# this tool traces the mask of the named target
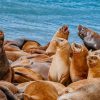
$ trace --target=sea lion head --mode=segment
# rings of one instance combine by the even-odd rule
[[[66,39],[60,38],[56,38],[57,44],[58,42],[58,47],[56,48],[60,49],[58,48],[62,49],[67,48],[67,49],[71,48],[70,45]]]
[[[91,36],[95,33],[93,31],[81,25],[79,25],[78,28],[78,34],[81,39],[83,39],[88,36]]]
[[[71,47],[69,43],[66,39],[61,38],[57,38],[57,40],[56,40],[58,43],[57,52],[58,52],[64,56],[68,55],[67,56],[69,55],[70,56],[72,51],[71,48]]]
[[[72,52],[72,56],[81,57],[86,57],[88,54],[88,49],[83,45],[77,43],[73,43],[71,44]]]
[[[67,39],[68,39],[69,33],[68,26],[67,25],[63,25],[61,28],[60,27],[56,33],[56,37]]]
[[[88,56],[87,57],[87,63],[90,68],[92,68],[96,66],[100,66],[100,50],[99,50],[92,52],[90,51]]]

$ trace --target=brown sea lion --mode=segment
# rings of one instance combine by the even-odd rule
[[[18,89],[14,85],[9,82],[6,82],[6,81],[0,81],[0,100],[18,100],[17,97],[15,95],[18,92]],[[1,98],[7,98],[7,99],[1,99]],[[1,91],[3,91],[1,92]],[[3,92],[3,94],[2,93]],[[4,95],[3,95],[4,94]]]
[[[55,54],[57,47],[57,42],[54,40],[57,38],[63,38],[68,40],[69,32],[68,27],[69,26],[65,25],[61,27],[54,35],[46,51],[46,53]]]
[[[48,76],[49,80],[62,83],[62,84],[67,85],[65,84],[69,82],[69,78],[70,70],[69,72],[70,67],[69,69],[70,65],[70,61],[69,56],[70,58],[71,49],[70,45],[67,41],[67,40],[62,38],[58,38],[58,40],[57,40],[59,45],[57,49],[56,53],[53,58],[49,71]]]
[[[97,50],[100,49],[100,37],[99,33],[97,33],[92,30],[85,27],[81,25],[78,26],[78,32],[79,30],[78,34],[79,36],[83,41],[86,47],[89,49]]]
[[[27,51],[29,49],[34,48],[32,47],[36,48],[40,46],[40,45],[37,41],[29,39],[21,38],[23,39],[17,39],[10,41],[12,40],[8,40],[4,41],[4,47],[6,51],[17,51],[22,50]]]
[[[24,56],[20,58],[11,64],[12,67],[16,67],[21,66],[22,68],[22,66],[26,68],[29,68],[34,71],[40,74],[40,76],[41,74],[43,78],[46,79],[47,79],[48,75],[49,67],[51,63],[51,60],[53,60],[46,55],[42,54],[34,54],[30,56],[25,56],[24,58]]]
[[[31,83],[26,87],[26,88],[24,92],[24,100],[57,100],[58,94],[56,90],[53,85],[50,84],[44,81],[36,81]]]
[[[87,59],[86,58],[88,54],[88,52],[87,48],[83,45],[78,44],[74,43],[73,42],[71,46],[72,48],[72,56],[70,68],[70,74],[72,82],[77,81],[82,79],[87,78],[88,72]]]
[[[14,82],[21,83],[31,81],[42,80],[43,79],[41,75],[40,74],[35,72],[28,68],[20,67],[15,67],[14,69],[15,75]]]
[[[61,95],[62,91],[63,89],[64,91],[65,87],[63,84],[56,82],[48,81],[44,81],[51,84],[55,87],[57,91],[59,96]]]
[[[4,34],[1,30],[0,33],[0,80],[3,80],[11,82],[13,79],[13,74],[14,74],[12,69],[11,68],[6,55],[5,52],[3,42],[4,44]]]
[[[30,54],[25,52],[21,50],[19,51],[5,51],[8,59],[12,61],[15,61],[22,56],[29,56]]]
[[[75,82],[74,82],[67,87],[66,87],[65,91],[66,90],[64,94],[60,96],[57,100],[99,100],[100,98],[100,93],[99,95],[100,90],[99,86],[100,88],[100,78],[96,78],[98,79],[94,78],[92,79],[86,79]]]
[[[88,79],[93,78],[100,78],[100,50],[97,50],[93,52],[90,51],[88,57],[87,58],[87,62],[89,69],[88,75]]]
[[[51,41],[58,37],[59,38],[63,38],[68,40],[69,33],[68,26],[67,25],[63,25],[62,27],[58,29],[58,30],[54,35]]]

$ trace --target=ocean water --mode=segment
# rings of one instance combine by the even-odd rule
[[[60,26],[68,24],[70,32],[69,41],[70,43],[75,42],[82,43],[81,39],[78,37],[77,32],[77,27],[80,23],[81,24],[94,30],[99,33],[100,33],[100,0],[0,0],[0,29],[2,29],[5,33],[5,37],[6,39],[10,39],[23,38],[29,38],[38,41],[43,45],[49,42],[54,34]]]

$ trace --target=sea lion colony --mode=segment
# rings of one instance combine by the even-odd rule
[[[4,34],[1,30],[0,33],[0,100],[100,100],[100,48],[100,35],[92,30],[85,27],[81,25],[78,26],[78,36],[82,39],[84,44],[72,43],[71,45],[68,41],[69,35],[70,33],[67,25],[64,25],[56,32],[51,40],[47,45],[43,46],[39,43],[37,41],[25,39],[20,39],[13,41],[4,40]]]

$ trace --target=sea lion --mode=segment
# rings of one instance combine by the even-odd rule
[[[13,67],[16,67],[21,66],[22,67],[29,68],[34,71],[38,73],[45,79],[47,79],[48,75],[49,67],[51,63],[52,59],[47,56],[48,55],[40,54],[34,54],[30,56],[25,56],[21,57],[10,65]]]
[[[61,27],[54,35],[46,51],[46,53],[50,54],[48,53],[52,54],[50,55],[55,54],[57,47],[57,42],[54,40],[57,38],[63,38],[67,40],[68,40],[69,32],[68,27],[69,26],[65,25]]]
[[[14,85],[9,82],[6,82],[6,81],[0,81],[0,100],[19,100],[17,98],[15,95],[18,92],[18,89]],[[5,98],[5,99],[1,99],[1,98]],[[2,93],[4,93],[2,94]],[[6,98],[8,98],[6,99]],[[2,92],[1,92],[2,91]],[[3,95],[4,94],[4,95]]]
[[[52,84],[50,84],[44,81],[36,81],[31,83],[26,87],[26,88],[24,92],[24,100],[57,100],[58,95],[57,91]]]
[[[22,56],[28,56],[32,54],[27,53],[22,50],[18,50],[20,51],[5,51],[8,59],[12,61],[15,61]]]
[[[34,47],[34,48],[38,48],[40,45],[41,47],[40,43],[37,42],[37,41],[29,39],[21,38],[23,39],[18,38],[20,39],[10,40],[8,40],[4,41],[4,47],[6,51],[17,51],[21,50],[28,51],[28,49],[30,49]]]
[[[4,44],[4,35],[3,31],[0,31],[0,80],[3,80],[11,82],[13,79],[13,75],[14,73],[11,67],[10,66],[9,62],[5,53],[4,47],[3,42]]]
[[[100,78],[100,50],[97,50],[93,52],[90,51],[88,57],[87,58],[87,62],[89,69],[88,75],[88,79],[93,78]]]
[[[76,43],[72,43],[71,48],[72,46],[72,56],[70,68],[70,74],[72,82],[77,81],[82,79],[87,78],[88,73],[88,69],[87,60],[86,58],[88,54],[88,52],[87,48],[83,45],[78,44]]]
[[[58,29],[58,30],[54,35],[51,41],[54,40],[56,40],[54,39],[58,37],[59,38],[63,38],[68,40],[69,33],[68,26],[67,25],[63,25],[63,26]]]
[[[21,83],[31,81],[42,80],[43,79],[41,75],[40,74],[35,72],[28,68],[20,67],[15,67],[14,70],[15,74],[14,78],[15,76],[14,81],[14,82]]]
[[[94,78],[92,79],[86,79],[71,83],[67,88],[66,86],[66,92],[62,95],[60,97],[59,96],[57,100],[99,100],[100,98],[100,93],[99,95],[100,90],[99,86],[100,88],[100,78]]]
[[[62,91],[63,89],[64,91],[65,87],[63,84],[56,82],[48,81],[44,81],[51,84],[55,87],[57,91],[59,96],[61,95]]]
[[[70,67],[69,69],[70,65],[70,61],[69,56],[70,58],[71,49],[70,45],[67,40],[62,38],[58,38],[58,40],[57,40],[59,45],[57,49],[56,53],[53,58],[49,71],[48,76],[49,80],[62,83],[62,84],[67,85],[65,84],[69,82],[69,76],[70,72],[69,74],[70,70],[69,72]]]
[[[97,50],[100,49],[100,37],[99,33],[95,32],[92,30],[85,27],[81,25],[78,26],[78,32],[79,30],[78,34],[79,36],[83,41],[86,47],[89,49]]]

